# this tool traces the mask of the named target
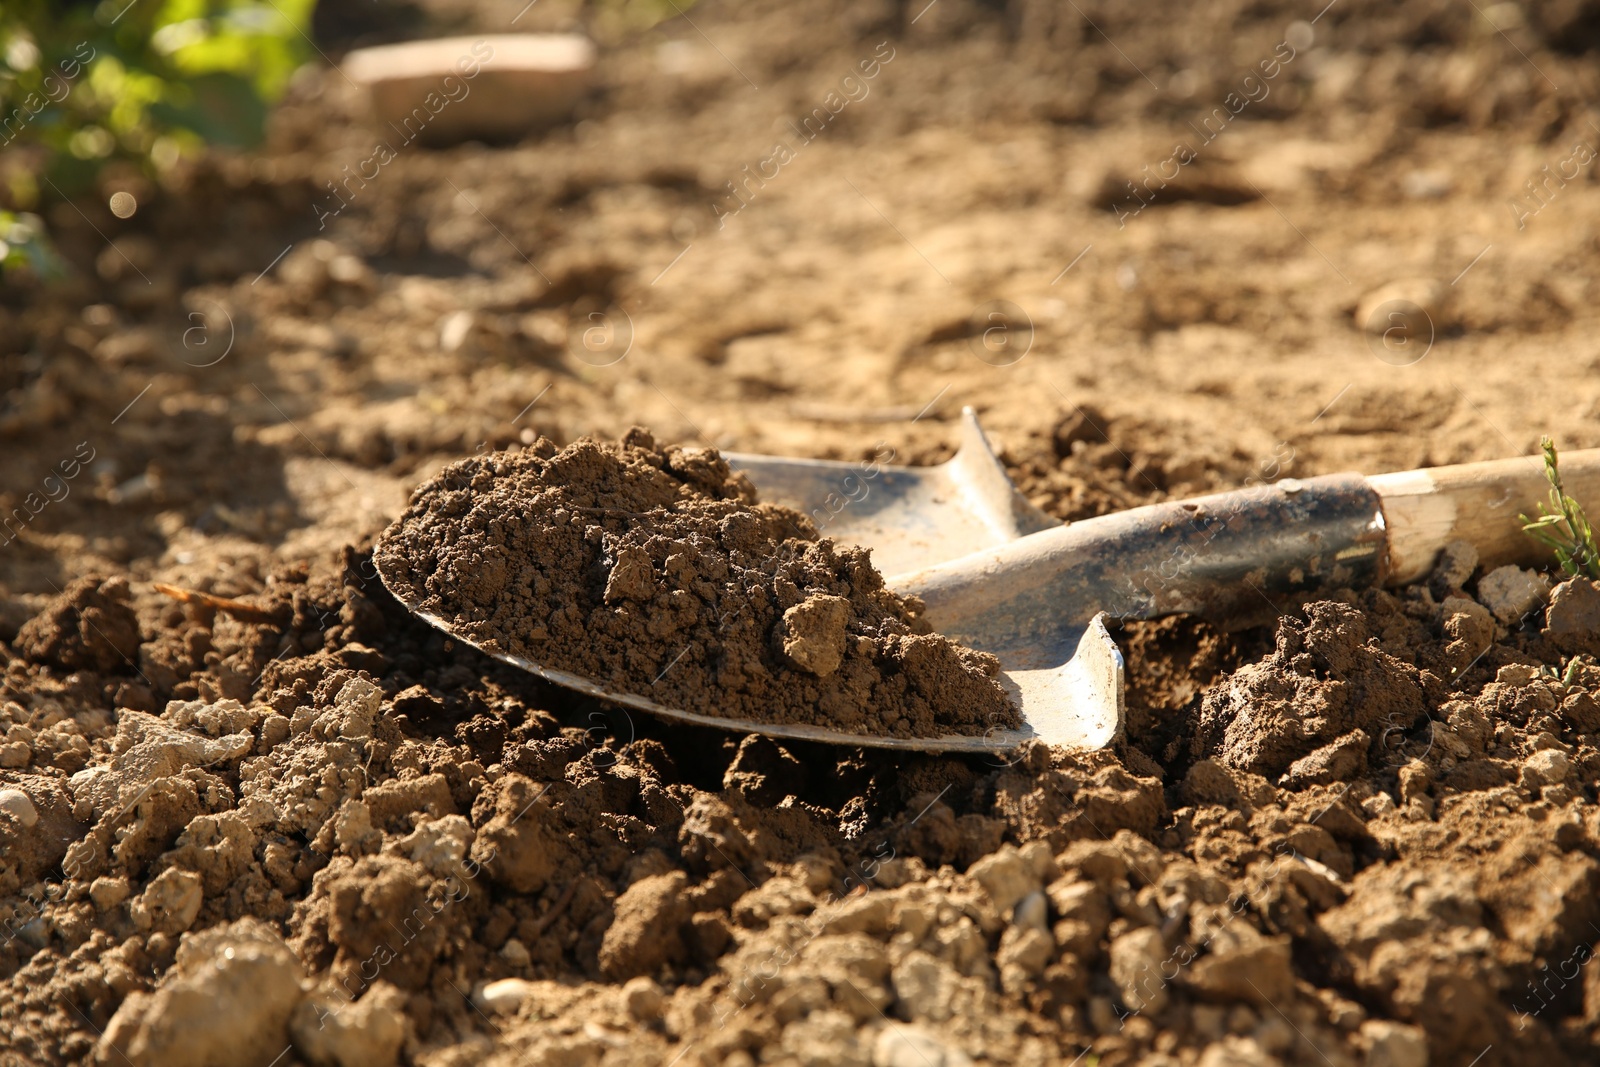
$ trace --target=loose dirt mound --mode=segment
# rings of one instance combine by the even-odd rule
[[[209,664],[190,677],[204,697],[108,718],[95,705],[136,678],[133,663],[63,675],[40,642],[9,662],[7,718],[0,814],[0,885],[7,888],[3,1033],[24,1062],[236,1063],[238,1033],[254,1033],[260,1062],[377,1063],[569,1057],[574,1062],[745,1062],[740,1055],[830,1063],[968,1062],[1047,1063],[1092,1046],[1103,1061],[1404,1063],[1455,1062],[1584,1061],[1599,1014],[1587,980],[1600,875],[1591,783],[1600,772],[1600,666],[1561,650],[1600,588],[1578,580],[1557,588],[1549,617],[1492,639],[1452,682],[1423,665],[1446,655],[1470,597],[1458,588],[1440,604],[1426,586],[1314,603],[1279,623],[1274,650],[1215,678],[1216,641],[1171,624],[1142,627],[1131,641],[1135,699],[1201,718],[1189,750],[1172,754],[1153,706],[1134,707],[1128,747],[1090,756],[1030,746],[1013,763],[865,753],[720,735],[590,708],[414,623],[354,555],[340,573],[282,576],[257,609],[288,624],[214,619]],[[138,662],[148,674],[170,659],[161,611],[140,610]],[[24,628],[44,631],[105,594],[103,582],[62,595]],[[262,677],[249,704],[219,695],[236,670]]]
[[[724,718],[815,725],[849,733],[927,737],[1018,726],[1021,719],[994,679],[999,661],[931,634],[917,616],[918,603],[887,591],[867,552],[821,540],[807,518],[789,509],[756,503],[753,489],[714,451],[658,448],[649,433],[636,429],[617,445],[584,439],[562,450],[542,438],[525,451],[462,461],[419,489],[409,509],[384,536],[375,561],[396,594],[491,652],[506,652],[672,708]]]
[[[1060,519],[1282,476],[1411,467],[1600,443],[1593,145],[1595,3],[1112,4],[703,0],[646,35],[617,32],[579,122],[516,145],[404,151],[369,180],[374,141],[332,70],[299,74],[265,154],[179,168],[166,188],[120,172],[140,210],[118,219],[102,191],[48,218],[77,274],[62,288],[0,290],[0,1064],[135,1063],[722,1065],[1158,1064],[1162,1067],[1589,1064],[1600,1048],[1594,877],[1600,850],[1600,591],[1578,582],[1514,610],[1466,565],[1445,567],[1425,588],[1315,603],[1265,631],[1225,634],[1186,619],[1129,627],[1129,744],[1094,757],[1031,748],[1016,762],[873,755],[667,726],[550,689],[413,622],[380,588],[361,546],[403,511],[408,490],[464,455],[649,425],[709,447],[890,462],[947,457],[960,404],[975,404],[1024,492]],[[321,1],[319,13],[375,31],[485,32],[568,28],[572,5],[515,0]],[[1430,297],[1399,352],[1353,317],[1393,283]],[[250,617],[164,600],[152,580],[258,604]]]

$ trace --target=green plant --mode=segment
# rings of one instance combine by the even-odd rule
[[[50,0],[6,0],[0,7],[0,209],[28,211],[53,196],[69,196],[91,187],[108,167],[132,168],[156,180],[209,145],[247,148],[262,139],[269,105],[282,94],[295,70],[313,54],[308,32],[315,0],[101,0],[97,3]]]
[[[696,0],[591,0],[591,26],[598,36],[607,39],[621,39],[644,33],[663,21],[682,16],[693,6]]]
[[[1586,576],[1600,581],[1600,547],[1597,543],[1595,533],[1581,505],[1566,493],[1559,470],[1559,457],[1552,439],[1547,436],[1541,439],[1546,479],[1550,484],[1550,506],[1539,505],[1540,517],[1531,520],[1527,515],[1519,515],[1523,531],[1535,540],[1552,548],[1563,571],[1570,576]]]
[[[64,273],[64,268],[45,236],[43,222],[37,215],[0,210],[0,271],[10,268],[29,266],[43,277],[58,277]]]

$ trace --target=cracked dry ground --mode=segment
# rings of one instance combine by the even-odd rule
[[[1599,1034],[1600,684],[1593,586],[1487,574],[1456,552],[1417,588],[1333,597],[1233,636],[1184,620],[1128,627],[1129,737],[1093,756],[1034,746],[1008,762],[777,745],[634,718],[510,672],[407,618],[373,579],[369,545],[416,485],[462,454],[649,425],[662,441],[834,458],[924,463],[950,454],[959,404],[976,404],[1028,496],[1063,520],[1292,472],[1377,471],[1532,452],[1542,431],[1569,447],[1599,446],[1593,174],[1585,170],[1520,227],[1507,203],[1590,132],[1592,5],[1494,5],[1497,32],[1472,5],[1346,0],[1326,11],[1269,96],[1217,138],[1165,199],[1120,225],[1110,203],[1313,11],[1287,2],[1218,5],[710,3],[683,21],[613,41],[580,124],[512,146],[405,152],[324,232],[313,209],[327,182],[372,152],[332,73],[301,76],[262,155],[200,166],[120,221],[93,198],[49,217],[75,279],[0,298],[0,503],[9,515],[56,470],[77,474],[0,553],[0,1064],[609,1065],[1316,1064],[1402,1067],[1594,1063]],[[806,114],[883,40],[896,50],[871,89],[721,230],[711,209],[743,166],[768,155],[774,122]],[[1380,362],[1350,319],[1361,294],[1408,277],[1438,286],[1433,348],[1413,367]],[[977,358],[973,310],[999,298],[1030,314],[1032,349],[1005,367]],[[433,3],[440,29],[503,30],[523,2]],[[620,308],[632,318],[632,348],[609,366],[574,338]],[[541,0],[516,28],[550,30],[590,9]],[[224,611],[158,594],[156,580],[242,602]]]

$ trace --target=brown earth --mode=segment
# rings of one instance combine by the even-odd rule
[[[652,425],[663,440],[800,455],[924,462],[949,454],[960,404],[977,406],[1024,491],[1066,520],[1171,495],[1341,469],[1382,470],[1532,452],[1541,432],[1568,448],[1600,445],[1593,175],[1596,9],[1588,3],[1253,5],[702,4],[648,32],[627,28],[624,6],[439,0],[412,23],[482,33],[588,24],[607,47],[601,83],[576,124],[510,147],[406,148],[372,180],[349,178],[374,149],[337,73],[302,74],[264,152],[137,185],[139,213],[120,221],[97,198],[49,215],[77,277],[55,290],[8,288],[0,302],[0,730],[0,1063],[207,1063],[942,1064],[1496,1064],[1593,1062],[1599,1039],[1597,590],[1574,583],[1517,610],[1459,556],[1417,588],[1331,597],[1262,630],[1225,634],[1185,619],[1129,626],[1129,740],[1092,756],[1033,747],[1009,762],[860,753],[670,726],[549,688],[410,620],[375,579],[369,548],[415,487],[461,455]],[[327,1],[319,18],[328,54],[367,36],[389,7]],[[156,580],[201,593],[180,604],[153,589]]]

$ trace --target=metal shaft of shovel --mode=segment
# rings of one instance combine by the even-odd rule
[[[926,619],[937,631],[999,657],[1004,681],[1034,736],[1054,744],[1094,748],[1111,742],[1122,728],[1122,664],[1104,625],[1105,618],[1152,618],[1180,612],[1237,623],[1269,618],[1287,601],[1333,588],[1371,584],[1379,573],[1384,545],[1382,516],[1377,497],[1358,475],[1337,475],[1168,504],[1151,505],[1042,532],[941,565],[888,579],[895,590],[920,597],[927,604]]]
[[[888,580],[895,590],[923,598],[929,623],[948,637],[1022,660],[1044,647],[1054,647],[1060,629],[1079,631],[1101,611],[1118,618],[1151,618],[1182,613],[1241,625],[1272,617],[1285,602],[1333,588],[1371,585],[1378,578],[1385,541],[1380,500],[1360,475],[1339,474],[1142,507],[1073,523]]]

